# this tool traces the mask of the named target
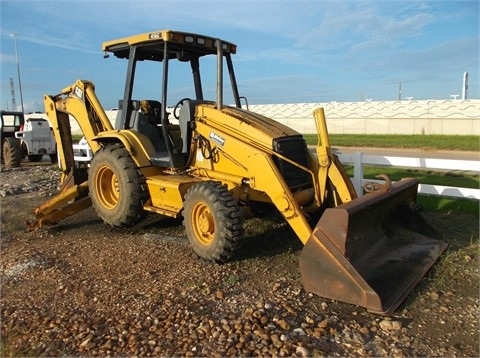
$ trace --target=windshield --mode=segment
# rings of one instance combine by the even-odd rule
[[[199,99],[215,101],[217,93],[217,60],[216,56],[203,56],[199,58],[199,80],[192,76],[192,66],[190,61],[183,61],[176,58],[170,59],[168,65],[167,100],[167,107],[173,107],[181,98]],[[137,61],[131,99],[140,100],[145,99],[162,101],[162,80],[164,63],[159,61]],[[225,81],[222,81],[222,86],[225,104],[235,104],[232,88],[232,84],[229,80],[228,66],[224,65],[222,72]],[[199,98],[200,92],[203,98]]]
[[[2,119],[1,124],[3,126],[15,126],[17,127],[21,125],[22,123],[22,119],[20,115],[21,114],[8,114],[2,113],[1,116]]]

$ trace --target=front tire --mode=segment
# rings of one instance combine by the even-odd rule
[[[91,162],[91,166],[89,171],[88,184],[92,203],[99,217],[106,223],[115,227],[126,227],[135,225],[145,218],[147,213],[143,209],[144,204],[147,200],[149,196],[144,177],[138,169],[130,154],[123,145],[116,144],[103,147],[96,153]]]
[[[184,217],[184,224],[190,244],[195,252],[201,257],[207,260],[217,262],[227,262],[234,256],[242,241],[243,233],[243,225],[244,219],[238,204],[226,187],[217,182],[209,181],[195,184],[188,190],[185,196],[183,215]]]
[[[3,160],[6,168],[20,167],[21,162],[21,147],[20,140],[16,138],[5,138],[2,149]]]

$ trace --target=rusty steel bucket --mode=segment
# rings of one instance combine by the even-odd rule
[[[389,190],[374,191],[343,205],[326,209],[302,251],[300,257],[300,268],[305,289],[320,296],[365,307],[369,312],[389,315],[394,312],[446,248],[447,244],[441,240],[441,236],[420,214],[416,202],[418,179],[404,179],[391,185]]]

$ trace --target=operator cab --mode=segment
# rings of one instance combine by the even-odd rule
[[[240,99],[234,73],[231,55],[236,53],[236,45],[219,39],[196,34],[163,30],[105,42],[103,46],[103,51],[113,53],[115,57],[128,60],[125,88],[123,97],[120,102],[114,129],[123,130],[133,130],[148,137],[152,145],[150,160],[153,165],[163,167],[180,168],[187,165],[192,137],[192,124],[195,117],[196,105],[207,104],[221,110],[223,106],[223,63],[226,63],[232,91],[232,100],[237,108],[241,108]],[[200,61],[208,76],[207,86],[203,87],[200,72]],[[216,100],[205,100],[204,93],[213,98]],[[186,78],[189,72],[194,77],[188,82]],[[180,98],[181,94],[182,99],[170,100],[170,96]],[[215,56],[218,61],[211,61]]]

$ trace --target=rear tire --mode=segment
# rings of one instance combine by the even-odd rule
[[[130,154],[123,145],[115,144],[103,147],[96,153],[91,162],[91,166],[89,172],[88,182],[91,199],[94,207],[100,218],[106,223],[115,227],[126,227],[135,225],[145,218],[147,212],[142,209],[149,196],[144,177],[138,169]]]
[[[217,182],[209,181],[195,184],[186,192],[183,212],[184,220],[184,224],[190,244],[196,253],[201,257],[207,260],[217,262],[227,262],[234,256],[242,241],[243,233],[243,226],[244,218],[237,202],[225,186]]]
[[[21,147],[20,140],[16,138],[5,138],[3,145],[3,152],[2,150],[3,160],[6,168],[19,167],[21,162]]]

